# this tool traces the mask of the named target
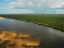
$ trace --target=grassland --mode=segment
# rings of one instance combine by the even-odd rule
[[[54,14],[56,15],[52,15],[46,14],[47,15],[43,14],[18,14],[20,15],[17,14],[15,15],[0,15],[8,18],[9,18],[21,20],[31,22],[36,23],[40,25],[43,25],[51,27],[59,30],[64,31],[64,15],[58,14],[59,15]]]

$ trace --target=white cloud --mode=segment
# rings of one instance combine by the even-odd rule
[[[3,10],[3,13],[8,14],[27,14],[34,13],[32,10],[28,9],[7,9]]]
[[[12,5],[16,5],[18,3],[14,2],[11,2],[8,4]]]
[[[46,1],[48,2],[50,8],[63,8],[64,4],[63,0],[50,0]]]
[[[17,6],[21,6],[19,7],[24,6],[25,6],[25,3],[21,2],[23,3],[17,3]]]
[[[43,6],[47,6],[51,8],[60,8],[64,6],[64,2],[63,2],[59,0],[27,0],[27,3],[26,0],[17,0],[17,2],[12,2],[8,4],[10,4],[9,8],[21,7],[30,6],[36,6],[34,7],[39,6],[37,7]],[[34,2],[35,1],[37,2]]]
[[[62,6],[64,7],[64,2],[62,2]]]
[[[42,6],[42,4],[38,4],[37,6]]]
[[[50,8],[61,8],[63,6],[61,5],[54,5],[50,6]]]
[[[22,0],[17,0],[17,6],[21,6],[19,7],[24,6],[26,5],[24,1]]]
[[[47,1],[45,0],[40,0],[43,1]]]
[[[17,0],[17,2],[23,2],[23,0]]]
[[[7,8],[15,8],[15,6],[10,6]]]
[[[21,7],[24,7],[26,4],[21,0],[17,0],[17,2],[10,2],[9,4],[9,8]]]
[[[10,2],[9,5],[8,9],[9,8],[14,8],[18,5],[17,4],[16,2]]]
[[[33,13],[33,11],[29,9],[13,9],[11,12],[13,11],[13,13],[18,13],[16,14],[21,13],[27,13],[25,14],[29,13]]]
[[[26,0],[28,1],[24,0],[17,0],[17,3],[19,7],[24,6],[43,6],[43,4],[45,0]]]
[[[64,2],[61,3],[64,5]]]
[[[45,0],[18,0],[15,2],[10,2],[9,5],[10,5],[9,8],[21,7],[28,6],[38,6],[39,7],[44,5],[44,1],[47,1]]]
[[[64,7],[64,3],[62,2],[53,2],[52,4],[51,2],[50,8],[63,8]]]
[[[35,6],[32,2],[28,2],[28,6]]]

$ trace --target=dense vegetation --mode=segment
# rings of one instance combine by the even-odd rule
[[[17,15],[19,14],[15,15],[0,15],[8,18],[18,19],[19,20],[27,21],[35,23],[42,25],[48,26],[51,27],[64,31],[64,15],[59,14],[61,15],[57,14],[59,15],[53,15],[45,14],[47,15],[43,14],[25,14],[19,15],[21,14]]]

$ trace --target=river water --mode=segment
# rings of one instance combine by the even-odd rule
[[[48,27],[36,24],[22,21],[11,19],[5,18],[1,20],[0,21],[0,30],[4,30],[15,31],[18,33],[18,32],[30,34],[33,34],[38,37],[42,39],[43,39],[44,42],[47,42],[47,44],[50,44],[50,42],[53,42],[58,40],[59,38],[59,40],[62,39],[60,42],[63,41],[64,42],[63,40],[64,40],[64,33],[58,30]],[[63,44],[64,44],[64,43],[63,43]]]

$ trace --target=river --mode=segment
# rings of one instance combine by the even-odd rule
[[[16,31],[18,33],[18,32],[21,32],[21,33],[33,34],[39,38],[43,39],[44,44],[46,42],[47,44],[50,44],[52,46],[51,44],[54,44],[50,42],[54,42],[54,41],[60,40],[58,42],[60,41],[60,44],[63,41],[64,42],[63,40],[64,40],[64,32],[61,32],[61,31],[51,28],[50,27],[42,26],[42,25],[34,24],[34,23],[24,22],[24,21],[20,21],[20,20],[8,19],[8,18],[5,18],[0,20],[0,30]],[[61,40],[61,39],[63,39]],[[64,44],[64,43],[63,44]],[[61,45],[62,45],[62,44]]]

